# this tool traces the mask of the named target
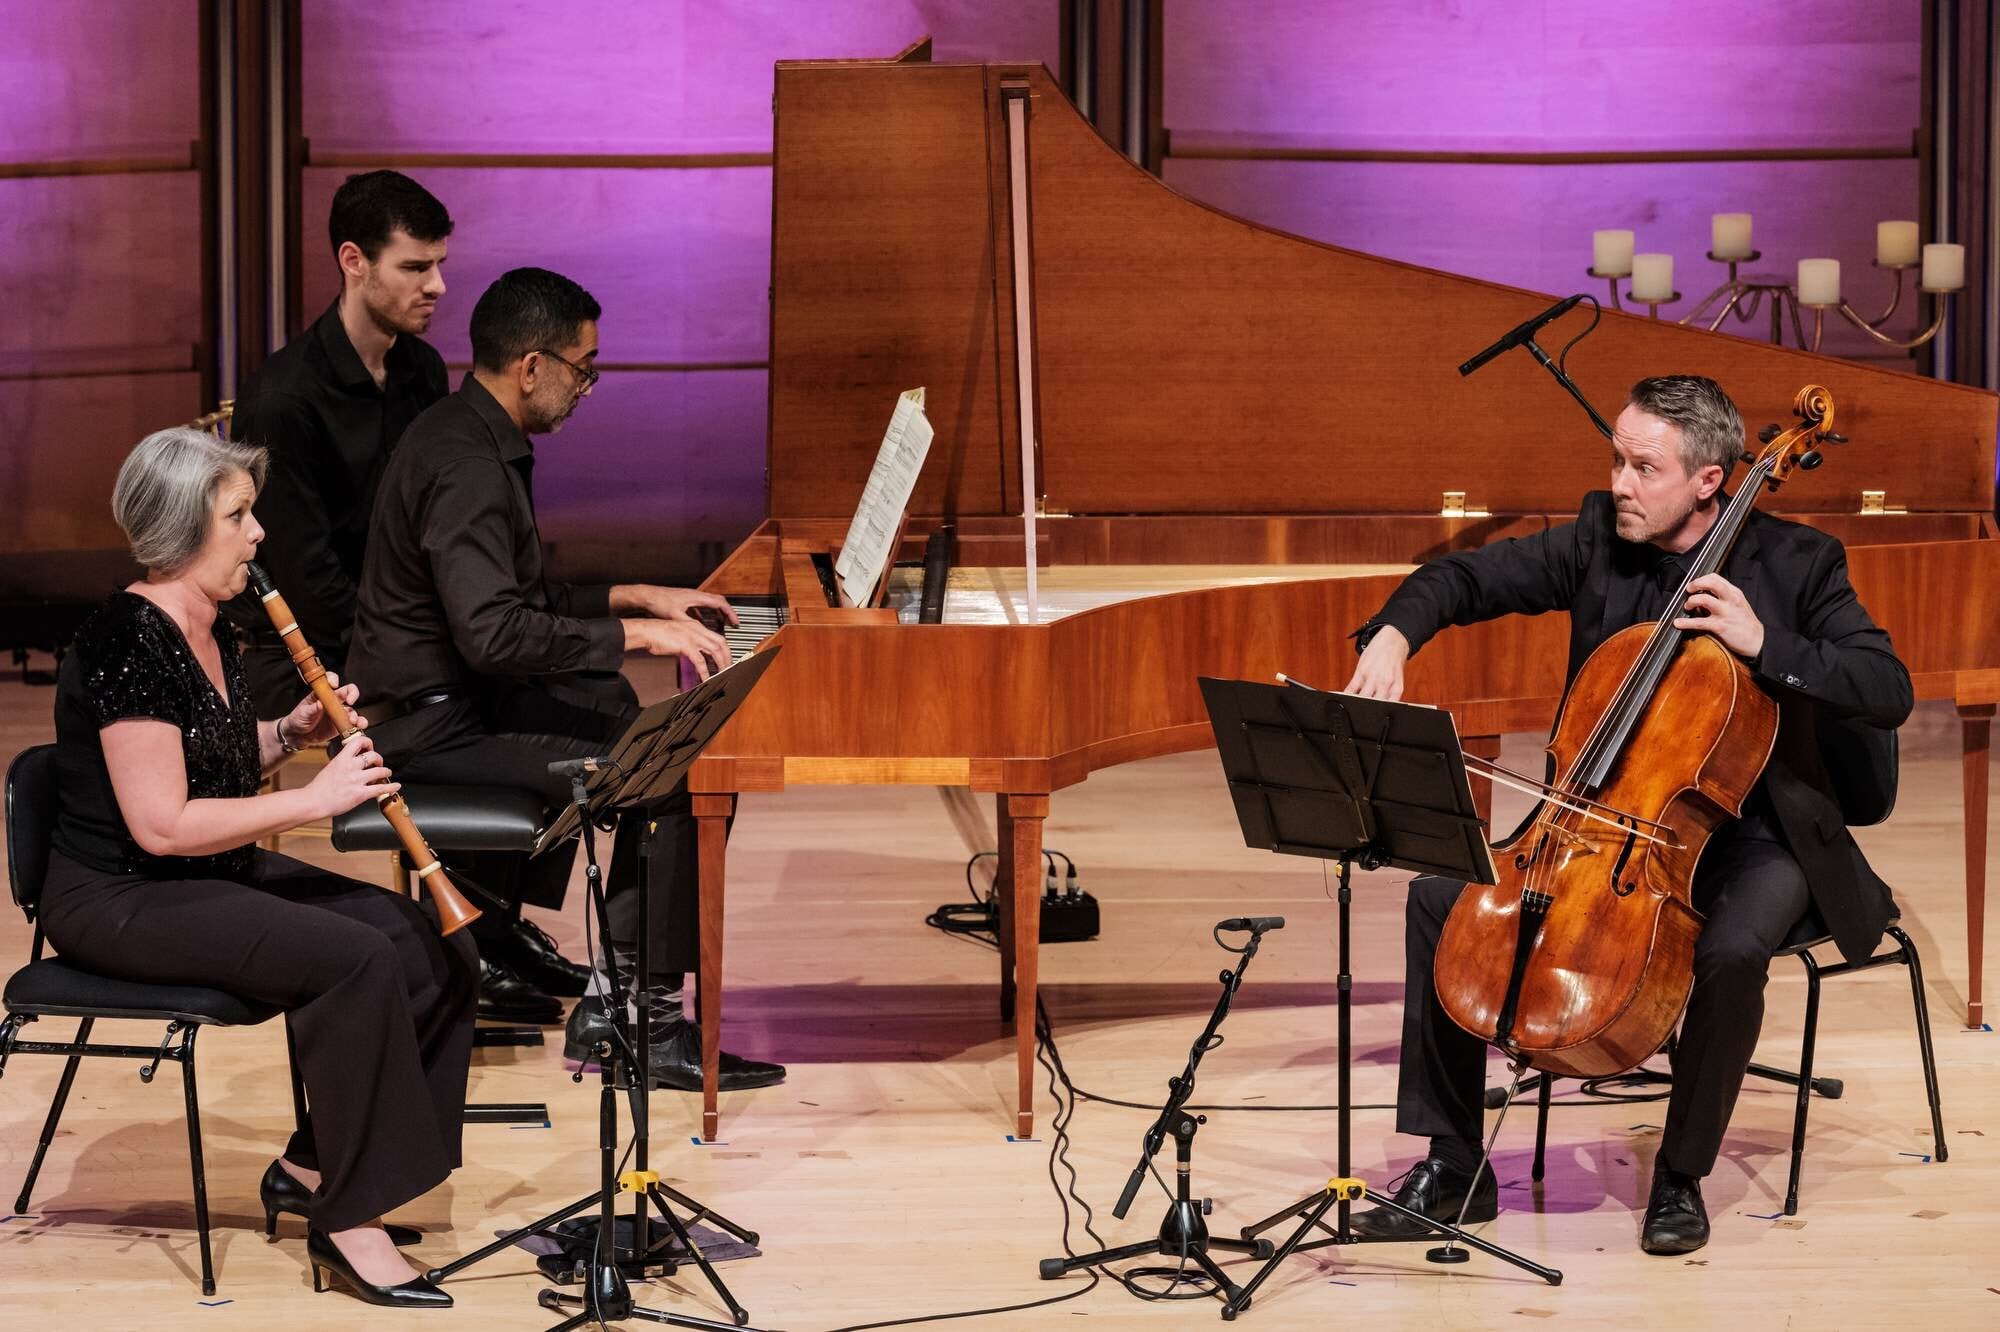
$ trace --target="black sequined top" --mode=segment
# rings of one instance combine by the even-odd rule
[[[115,798],[102,750],[100,729],[123,718],[152,718],[180,729],[188,799],[249,797],[256,794],[261,778],[256,712],[228,625],[218,617],[215,629],[230,698],[219,697],[176,624],[161,607],[134,593],[119,591],[84,623],[59,670],[55,706],[60,803],[52,839],[54,848],[76,862],[111,873],[138,873],[160,878],[233,877],[249,871],[252,846],[201,857],[161,857],[145,852],[132,838]]]

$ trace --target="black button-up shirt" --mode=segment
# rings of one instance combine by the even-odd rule
[[[498,402],[468,373],[457,392],[426,411],[411,424],[383,476],[367,546],[347,675],[360,686],[364,704],[399,703],[440,691],[471,693],[482,677],[528,678],[578,671],[616,671],[624,658],[623,625],[610,616],[609,587],[548,582],[532,500],[533,447]]]
[[[388,459],[409,423],[450,391],[444,360],[435,349],[413,335],[398,336],[385,358],[385,383],[378,386],[345,333],[337,302],[305,332],[268,358],[244,387],[233,413],[231,437],[270,450],[269,472],[254,511],[266,534],[258,555],[324,663],[339,670],[352,627],[372,506]],[[224,608],[228,618],[261,639],[277,642],[262,606],[248,591]]]

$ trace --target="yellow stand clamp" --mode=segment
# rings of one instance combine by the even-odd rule
[[[661,1175],[655,1170],[633,1170],[624,1172],[619,1178],[619,1191],[626,1193],[640,1193],[661,1182]]]
[[[1327,1185],[1327,1192],[1334,1196],[1335,1201],[1359,1202],[1366,1196],[1367,1188],[1365,1181],[1357,1178],[1334,1177],[1329,1179]]]

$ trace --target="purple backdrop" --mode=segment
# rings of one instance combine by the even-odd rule
[[[1442,152],[1907,147],[1918,120],[1919,0],[1662,0],[1383,4],[1376,0],[1239,0],[1167,7],[1165,119],[1181,149],[1245,143]],[[761,517],[770,193],[768,168],[416,170],[459,219],[435,341],[454,362],[466,359],[465,325],[475,295],[504,268],[534,262],[572,274],[601,298],[606,358],[662,368],[611,374],[557,442],[541,490],[550,537],[571,544],[590,536],[672,550],[731,541]],[[1058,60],[1058,0],[1002,5],[976,0],[548,5],[542,0],[316,0],[303,6],[303,127],[315,151],[765,152],[775,59],[888,55],[928,31],[940,60]],[[1841,258],[1845,291],[1863,307],[1887,294],[1870,261],[1876,220],[1917,214],[1913,159],[1539,166],[1170,159],[1163,174],[1174,188],[1264,223],[1365,251],[1552,292],[1581,288],[1593,227],[1631,226],[1644,248],[1673,252],[1679,289],[1693,300],[1720,276],[1702,257],[1711,211],[1752,211],[1767,270],[1788,274],[1806,254]],[[7,246],[0,263],[0,357],[17,366],[53,353],[182,347],[198,336],[197,217],[192,173],[0,181]],[[9,4],[0,158],[179,153],[198,132],[195,0],[81,0],[61,5]],[[0,553],[116,541],[100,500],[118,459],[141,430],[199,410],[186,374],[0,381],[0,503],[11,516]],[[303,211],[309,319],[335,290],[322,229],[327,200],[346,169],[309,169]],[[1854,334],[1829,346],[1862,351]]]

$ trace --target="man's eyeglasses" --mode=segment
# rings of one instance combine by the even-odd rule
[[[578,365],[552,350],[539,347],[538,352],[559,362],[569,369],[578,379],[579,392],[588,392],[600,377],[602,372],[593,367]]]

